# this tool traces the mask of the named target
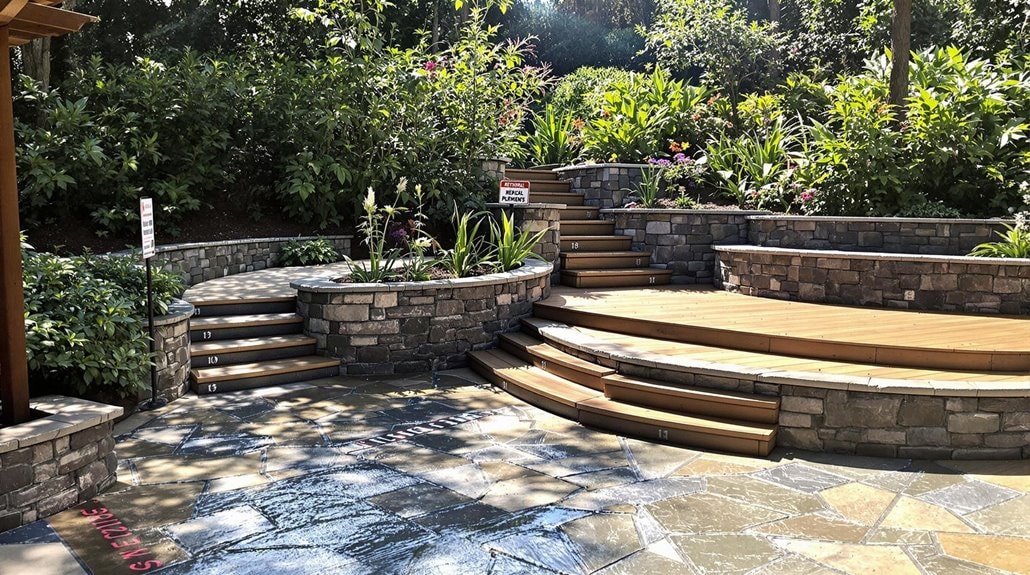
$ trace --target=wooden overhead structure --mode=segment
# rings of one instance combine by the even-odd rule
[[[0,424],[11,425],[29,420],[29,402],[28,371],[26,358],[19,218],[11,85],[12,86],[9,51],[12,46],[18,46],[38,38],[54,37],[77,31],[85,24],[96,20],[95,17],[61,9],[62,0],[0,0]]]

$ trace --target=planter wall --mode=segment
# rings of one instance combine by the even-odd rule
[[[784,385],[781,389],[781,407],[777,440],[779,445],[817,451],[827,451],[874,456],[925,459],[1013,459],[1030,458],[1030,399],[1023,397],[945,397],[920,394],[875,393]]]
[[[46,396],[32,400],[31,409],[47,414],[44,418],[0,429],[0,532],[55,514],[74,505],[91,499],[114,483],[117,460],[114,451],[115,442],[112,435],[113,420],[122,413],[122,408],[64,396]]]
[[[188,286],[212,279],[277,266],[280,248],[292,240],[307,240],[318,239],[314,236],[289,238],[256,238],[226,241],[168,245],[158,246],[155,262],[159,263],[164,270],[171,271],[180,275]],[[326,236],[342,255],[350,255],[352,236]]]
[[[522,267],[514,271],[462,279],[382,284],[343,284],[332,282],[330,278],[294,282],[290,285],[298,290],[298,308],[305,321],[305,332],[318,340],[318,352],[344,360],[343,370],[350,374],[382,374],[427,371],[465,366],[467,351],[495,346],[498,334],[519,329],[519,319],[531,315],[533,302],[549,297],[552,264],[529,259]]]
[[[995,232],[1003,230],[1001,220],[903,218],[825,217],[768,215],[751,218],[749,243],[760,246],[803,249],[822,249],[895,253],[950,255],[967,255],[977,244],[996,240]]]
[[[570,192],[584,194],[586,205],[604,208],[621,208],[625,203],[626,196],[642,182],[642,170],[648,166],[639,164],[624,164],[610,163],[608,164],[586,164],[555,169],[559,179],[570,181]]]
[[[821,303],[876,306],[924,310],[1016,314],[1030,315],[1030,260],[833,251],[795,250],[746,246],[717,246],[719,275],[717,283],[727,290],[752,295]]]
[[[157,371],[158,395],[170,401],[179,398],[185,393],[188,387],[188,377],[191,366],[190,351],[189,321],[194,313],[194,305],[182,300],[174,300],[167,315],[155,317],[155,350],[157,354]],[[140,393],[140,399],[149,399],[152,391],[148,388]]]
[[[716,273],[714,245],[733,245],[746,243],[748,234],[748,216],[765,212],[733,210],[615,209],[606,209],[601,212],[602,218],[615,220],[615,234],[633,236],[633,249],[652,252],[651,265],[672,270],[672,282],[679,284],[712,284]]]

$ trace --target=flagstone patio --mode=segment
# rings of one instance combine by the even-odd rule
[[[779,450],[762,460],[670,447],[597,432],[535,408],[490,387],[468,370],[432,375],[370,379],[343,377],[219,396],[186,397],[155,413],[135,415],[118,426],[119,483],[96,501],[0,535],[0,572],[44,574],[158,572],[164,574],[374,573],[507,574],[584,573],[620,574],[727,573],[755,574],[904,573],[975,574],[1030,573],[1030,462],[935,462],[838,456]]]

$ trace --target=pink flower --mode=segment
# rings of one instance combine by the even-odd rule
[[[437,64],[435,61],[429,60],[424,64],[424,68],[426,71],[431,72],[435,71]]]
[[[804,202],[810,201],[814,199],[814,194],[811,190],[807,190],[799,194],[800,199]]]

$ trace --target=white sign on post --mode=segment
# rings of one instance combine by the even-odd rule
[[[140,203],[140,213],[142,240],[142,256],[144,260],[152,257],[156,254],[155,235],[153,207],[153,203],[151,198],[141,198]]]
[[[530,181],[501,180],[500,185],[500,190],[499,203],[508,204],[529,204]]]

